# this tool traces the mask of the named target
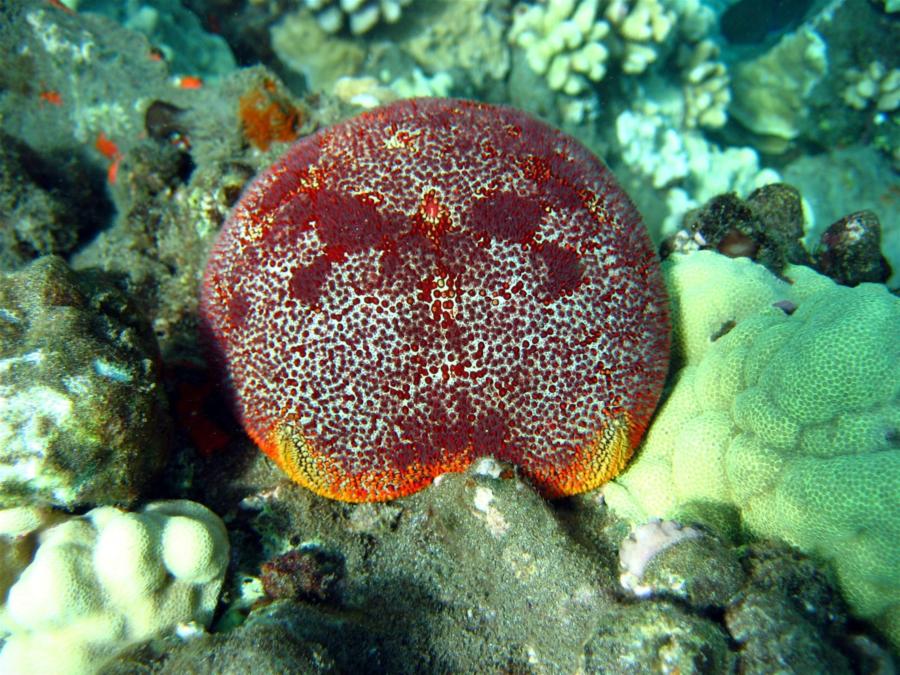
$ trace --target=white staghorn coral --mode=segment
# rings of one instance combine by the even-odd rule
[[[314,12],[317,22],[326,32],[334,33],[342,29],[346,20],[351,33],[359,35],[367,32],[380,22],[395,23],[400,19],[403,7],[408,6],[412,0],[304,0],[305,6]]]
[[[888,70],[880,61],[875,60],[863,71],[849,69],[846,74],[848,85],[844,90],[842,96],[845,102],[850,106],[858,110],[863,110],[874,104],[875,111],[884,112],[891,112],[900,108],[900,69],[896,68]]]
[[[639,75],[672,50],[662,46],[678,39],[693,43],[700,42],[709,32],[715,21],[714,14],[697,0],[548,0],[544,2],[520,2],[514,9],[513,22],[508,36],[509,42],[523,50],[528,64],[533,71],[545,77],[551,89],[574,97],[589,90],[593,84],[601,81],[612,65],[628,75]]]
[[[659,0],[610,0],[603,15],[622,39],[622,71],[628,74],[636,74],[644,72],[648,65],[656,61],[658,55],[656,45],[664,42],[671,32],[678,17]]]
[[[588,89],[590,82],[600,82],[606,73],[608,50],[602,42],[609,32],[609,24],[598,20],[599,0],[583,0],[577,4],[574,0],[550,0],[546,5],[518,5],[509,35],[510,42],[522,48],[531,69],[537,73],[545,76],[550,88],[571,95],[577,95]]]
[[[711,40],[704,40],[690,48],[683,48],[678,58],[682,69],[682,88],[685,104],[684,121],[688,128],[703,127],[716,128],[724,126],[727,120],[727,108],[731,98],[728,74],[724,63],[716,60],[719,54],[718,48]]]
[[[776,182],[781,178],[773,170],[760,167],[758,154],[751,147],[733,147],[721,148],[707,140],[697,129],[687,129],[682,126],[685,114],[683,100],[672,91],[669,96],[660,93],[654,101],[647,100],[620,114],[616,121],[616,130],[624,163],[636,174],[643,177],[658,190],[665,190],[665,198],[669,213],[662,222],[660,235],[672,234],[679,226],[684,213],[720,193],[733,191],[744,193],[770,182]]]

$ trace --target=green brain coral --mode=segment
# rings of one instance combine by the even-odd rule
[[[879,284],[842,287],[806,268],[790,268],[790,283],[775,278],[767,270],[745,259],[732,260],[709,251],[675,257],[664,266],[673,301],[677,343],[684,364],[636,459],[626,473],[603,489],[608,503],[618,514],[635,521],[654,516],[705,522],[734,536],[777,537],[830,561],[856,614],[872,620],[900,649],[900,391],[900,301]],[[797,309],[791,314],[772,304],[784,300]]]

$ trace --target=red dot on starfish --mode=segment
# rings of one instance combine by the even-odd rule
[[[206,270],[201,301],[202,326],[246,431],[293,479],[320,494],[348,501],[385,500],[415,492],[443,472],[464,470],[477,456],[490,455],[514,463],[549,498],[595,488],[622,470],[641,437],[659,397],[668,362],[669,332],[666,298],[654,252],[636,210],[603,163],[573,139],[516,110],[456,100],[420,99],[393,103],[302,139],[248,188],[218,237]]]

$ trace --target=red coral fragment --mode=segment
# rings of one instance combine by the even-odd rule
[[[279,93],[274,82],[266,78],[261,88],[253,88],[240,97],[238,111],[244,135],[254,146],[263,151],[268,150],[272,142],[289,142],[297,139],[300,116],[298,109],[285,97]]]

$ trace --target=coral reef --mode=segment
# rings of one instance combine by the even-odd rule
[[[450,94],[449,85],[478,90],[501,85],[510,65],[509,49],[504,39],[506,28],[499,6],[490,0],[469,0],[465,2],[438,0],[417,5],[421,12],[412,15],[411,21],[402,20],[389,39],[372,34],[364,39],[353,39],[342,31],[332,33],[324,29],[310,12],[304,9],[276,16],[270,29],[271,45],[280,62],[289,70],[303,75],[307,85],[312,91],[330,92],[342,78],[377,81],[382,87],[393,89],[396,97]],[[374,95],[381,104],[394,100],[372,87]],[[363,99],[365,107],[373,107],[373,98]],[[334,11],[339,8],[335,2],[324,9]],[[438,79],[440,84],[431,84],[432,77]]]
[[[900,590],[893,581],[900,572],[896,551],[900,522],[896,497],[900,492],[900,452],[898,448],[900,365],[900,301],[877,284],[842,287],[804,267],[788,268],[789,285],[744,258],[733,259],[702,251],[686,256],[673,256],[664,265],[675,303],[676,343],[684,365],[645,442],[638,458],[620,478],[604,488],[604,496],[616,512],[640,522],[650,516],[704,522],[736,537],[743,531],[758,537],[777,537],[830,561],[854,612],[873,621],[895,645],[900,644]],[[791,302],[790,312],[784,311],[784,300]]]
[[[719,128],[727,123],[727,109],[731,99],[728,75],[725,64],[717,60],[719,50],[715,43],[709,40],[704,40],[688,48],[683,47],[679,59],[679,63],[682,69],[682,77],[684,97],[684,124],[689,129],[697,127]]]
[[[733,116],[756,134],[784,141],[796,139],[800,134],[808,113],[807,97],[828,71],[827,48],[825,41],[814,29],[807,27],[783,37],[776,46],[755,59],[736,64],[731,71],[733,99],[730,111]]]
[[[551,89],[570,95],[582,94],[593,83],[601,81],[607,72],[607,61],[614,61],[625,74],[634,75],[642,73],[658,58],[658,45],[666,41],[676,25],[677,13],[658,0],[579,0],[550,0],[541,4],[520,3],[516,6],[508,38],[510,42],[525,51],[528,64],[535,72],[546,76]]]
[[[132,503],[155,477],[164,462],[168,447],[169,421],[160,380],[157,346],[151,331],[134,306],[116,287],[94,274],[74,274],[59,257],[43,257],[18,272],[0,274],[0,420],[0,506],[45,502],[69,508],[100,504]]]
[[[171,66],[172,72],[197,76],[210,76],[221,75],[236,69],[236,64],[230,48],[223,38],[205,29],[199,17],[178,0],[144,0],[139,3],[122,3],[115,0],[66,0],[66,4],[81,13],[98,14],[113,19],[124,27],[147,38]]]
[[[675,26],[677,15],[660,0],[609,0],[605,9],[604,16],[623,41],[620,47],[623,72],[627,74],[638,74],[644,72],[650,64],[658,59],[657,46],[665,41]]]
[[[297,535],[327,550],[340,553],[346,562],[342,592],[306,619],[298,637],[323,644],[342,671],[358,669],[409,672],[432,669],[447,672],[472,672],[519,666],[566,672],[577,666],[582,645],[595,626],[594,611],[608,601],[599,584],[614,584],[612,573],[577,547],[557,520],[550,504],[505,464],[483,459],[465,474],[445,474],[430,488],[397,503],[349,505],[321,500],[299,486],[283,485],[258,514],[255,527],[266,533],[265,545],[275,551],[293,549],[289,542]],[[556,620],[565,622],[566,631],[558,631]]]
[[[143,128],[143,112],[139,103],[168,88],[166,63],[150,58],[151,46],[145,38],[102,17],[89,14],[75,15],[46,4],[23,2],[5,8],[4,21],[0,23],[0,40],[11,55],[0,103],[2,129],[36,153],[52,156],[79,156],[81,174],[94,167],[101,174],[106,174],[107,160],[95,146],[102,134],[124,152],[136,143]]]
[[[53,254],[62,255],[69,253],[79,244],[82,237],[106,217],[107,203],[94,197],[94,193],[98,186],[95,176],[73,161],[49,162],[40,157],[24,144],[0,130],[0,235],[0,270],[13,270],[41,255]]]
[[[689,130],[685,128],[684,101],[677,96],[656,102],[647,101],[617,115],[615,128],[623,163],[637,176],[647,181],[657,190],[664,191],[667,213],[652,233],[654,240],[660,240],[678,230],[683,216],[691,209],[724,192],[747,193],[765,184],[780,181],[780,176],[773,170],[760,167],[758,154],[750,147],[720,147],[707,140],[697,129]]]
[[[277,23],[273,24],[270,30],[270,40],[273,51],[279,60],[293,71],[302,74],[309,89],[318,91],[328,90],[331,84],[341,77],[355,75],[361,66],[366,54],[364,47],[355,41],[339,36],[333,35],[322,28],[309,12],[301,9],[293,12],[285,13]]]
[[[757,189],[743,201],[734,193],[723,194],[712,198],[700,208],[689,211],[684,217],[683,228],[663,242],[663,252],[688,252],[695,250],[712,249],[730,257],[747,257],[764,265],[776,274],[781,274],[787,263],[807,264],[812,261],[801,240],[804,235],[804,216],[801,196],[795,188],[782,183],[773,183]]]
[[[724,125],[730,96],[726,66],[717,60],[718,48],[708,38],[714,23],[714,12],[696,0],[667,1],[649,0],[551,0],[545,3],[521,2],[515,6],[508,40],[513,47],[522,52],[529,68],[545,79],[564,121],[580,125],[597,116],[600,97],[613,99],[624,92],[634,93],[635,88],[628,85],[625,78],[604,78],[609,70],[632,78],[647,74],[641,81],[661,81],[651,77],[671,63],[681,72],[682,88],[675,93],[682,98],[686,129],[698,126],[718,127]],[[513,77],[512,94],[518,85]]]
[[[839,283],[850,286],[854,286],[864,282],[883,283],[891,276],[891,267],[881,252],[881,227],[877,217],[872,211],[860,211],[846,216],[835,222],[823,233],[816,251],[816,268]]]
[[[860,205],[870,205],[881,225],[882,252],[895,273],[887,281],[888,285],[897,286],[897,272],[900,268],[900,191],[896,190],[897,179],[890,159],[875,147],[856,145],[810,156],[800,156],[783,170],[784,179],[799,189],[808,208],[805,242],[811,252],[818,246],[826,229],[852,211],[858,211]]]
[[[196,351],[196,281],[201,272],[210,242],[249,179],[261,165],[270,161],[295,136],[307,133],[318,125],[314,114],[304,102],[289,95],[284,86],[269,70],[248,67],[198,90],[165,90],[159,98],[145,102],[138,142],[123,151],[117,184],[110,192],[116,211],[115,219],[71,257],[75,269],[97,267],[125,276],[128,291],[142,306],[151,321],[164,356],[180,350]]]
[[[306,7],[312,11],[318,24],[328,33],[335,33],[339,31],[346,25],[350,32],[356,36],[367,32],[374,28],[379,22],[396,23],[401,17],[403,8],[411,4],[413,0],[303,0]]]
[[[170,632],[180,623],[210,624],[228,560],[228,536],[220,518],[202,505],[187,501],[162,501],[149,503],[140,512],[130,513],[103,506],[78,517],[66,517],[29,507],[0,511],[0,548],[20,546],[25,539],[33,549],[31,556],[19,556],[19,569],[5,568],[5,575],[17,577],[8,587],[0,616],[0,630],[7,635],[0,654],[0,670],[11,675],[39,672],[77,675],[94,673],[124,647]]]
[[[837,0],[829,3],[815,3],[800,19],[799,25],[787,27],[767,39],[760,35],[761,49],[754,57],[739,49],[732,52],[727,60],[732,81],[733,99],[730,112],[748,132],[742,134],[735,128],[735,138],[740,138],[773,155],[786,154],[791,150],[813,147],[830,148],[859,144],[863,135],[866,139],[863,144],[877,147],[887,154],[894,154],[900,129],[890,113],[877,110],[878,99],[888,107],[896,105],[896,78],[890,74],[892,64],[886,55],[894,49],[897,39],[896,21],[865,0]],[[848,199],[842,210],[848,211],[855,206]]]
[[[392,102],[402,98],[427,97],[447,97],[453,85],[452,76],[445,72],[439,72],[429,77],[416,67],[408,77],[402,77],[385,84],[373,77],[342,77],[335,82],[333,91],[335,96],[342,102],[363,108],[372,108]]]
[[[356,670],[411,673],[432,670],[455,672],[510,670],[565,672],[590,664],[595,672],[623,672],[623,664],[636,664],[629,672],[642,673],[643,664],[660,662],[737,669],[769,654],[787,663],[803,664],[820,655],[833,656],[833,672],[848,673],[845,637],[858,635],[848,628],[846,611],[827,573],[816,563],[782,545],[758,544],[748,549],[735,547],[709,533],[687,539],[653,556],[641,580],[654,590],[647,599],[634,598],[618,590],[618,549],[628,527],[613,518],[595,493],[572,498],[561,509],[543,499],[506,464],[485,458],[462,474],[446,474],[428,489],[392,503],[343,504],[317,498],[307,490],[278,479],[274,469],[264,476],[255,470],[241,475],[244,485],[254,474],[261,490],[245,499],[233,524],[233,538],[262,536],[260,557],[238,562],[238,569],[256,576],[258,560],[274,559],[297,548],[324,551],[344,561],[341,592],[312,603],[276,602],[277,612],[289,622],[291,639],[322,645],[341,671]],[[771,619],[750,612],[763,602],[782,609]],[[733,616],[742,641],[738,650],[724,617]],[[800,619],[804,630],[793,633],[788,622],[792,616]],[[214,486],[221,468],[202,482]],[[216,659],[216,646],[207,642],[209,659]],[[247,586],[243,573],[234,582]]]
[[[748,577],[744,589],[725,610],[725,624],[740,649],[743,672],[770,672],[787,669],[791,672],[838,672],[877,671],[881,667],[892,668],[890,656],[874,647],[875,659],[871,660],[861,653],[844,653],[819,637],[824,633],[843,641],[849,633],[845,604],[835,589],[831,575],[784,545],[767,543],[750,545],[744,548],[741,561]]]
[[[645,664],[658,664],[660,672],[730,672],[735,666],[735,655],[728,649],[726,633],[719,627],[698,615],[692,614],[673,604],[645,604],[641,603],[612,612],[599,613],[596,632],[585,646],[584,671],[594,673],[614,672],[635,675],[645,671]]]
[[[413,73],[418,67],[428,75],[449,74],[480,91],[500,87],[510,68],[509,48],[504,36],[507,30],[506,17],[499,9],[503,5],[489,0],[469,0],[462,2],[451,0],[429,2],[431,16],[414,24],[416,29],[399,37],[397,45],[414,60]],[[402,72],[393,74],[393,78],[411,76]]]
[[[355,669],[362,660],[344,664],[346,667],[340,670],[326,648],[308,636],[311,621],[319,621],[320,617],[313,615],[303,607],[282,600],[257,610],[238,628],[228,633],[200,636],[176,647],[159,671],[159,675],[183,675],[187,673],[215,673],[219,675],[241,675],[249,673],[256,675],[283,675],[287,673],[305,673],[330,674]]]
[[[887,69],[880,61],[874,61],[864,70],[850,69],[844,74],[848,84],[842,93],[845,103],[858,110],[863,110],[872,105],[877,112],[892,112],[900,108],[900,68]]]
[[[263,78],[261,85],[248,90],[239,98],[238,113],[245,137],[261,151],[267,151],[273,142],[290,142],[296,140],[302,120],[301,112],[290,100],[287,95],[279,91],[278,85],[273,79]]]
[[[606,74],[606,62],[609,52],[603,41],[610,32],[609,24],[597,19],[599,0],[582,0],[577,4],[568,0],[551,0],[545,5],[518,5],[508,37],[511,42],[524,50],[529,65],[536,73],[546,76],[550,88],[572,95],[583,93],[588,87],[588,83],[600,81]]]
[[[126,292],[149,318],[165,353],[175,344],[195,343],[196,280],[204,261],[208,237],[216,230],[247,179],[255,172],[256,148],[248,148],[238,119],[239,97],[273,74],[260,68],[243,69],[198,89],[184,89],[168,77],[167,63],[155,59],[145,38],[93,14],[76,15],[43,3],[23,2],[5,6],[0,36],[10,60],[0,95],[0,121],[5,137],[15,138],[4,157],[14,169],[20,158],[28,168],[14,177],[8,195],[23,198],[14,210],[1,214],[19,220],[4,222],[4,241],[15,239],[16,250],[8,252],[7,264],[19,265],[38,252],[60,248],[74,268],[96,267],[124,275]],[[63,239],[48,231],[62,232],[61,213],[51,210],[46,225],[35,223],[29,211],[42,203],[36,187],[48,188],[69,222]],[[304,116],[296,131],[306,133],[316,124]]]
[[[729,69],[714,38],[716,11],[697,0],[585,0],[581,2],[553,0],[546,3],[520,3],[515,7],[508,37],[515,49],[510,79],[510,95],[516,104],[588,136],[587,142],[614,153],[621,147],[622,159],[637,176],[629,185],[642,208],[649,202],[648,219],[652,226],[664,221],[656,240],[676,229],[684,212],[716,194],[733,189],[747,191],[777,177],[770,171],[759,174],[758,159],[752,148],[719,147],[710,143],[700,130],[721,128],[726,124],[731,97]],[[589,137],[594,124],[616,129],[617,144],[606,130],[595,140]],[[521,60],[546,83],[538,85],[521,72]],[[659,189],[668,188],[664,206],[657,206]],[[641,186],[649,176],[655,191]],[[536,97],[533,92],[543,86],[549,90]],[[605,77],[611,70],[617,77]]]
[[[896,302],[880,285],[900,264],[899,139],[896,0],[793,2],[698,0],[18,0],[0,3],[0,269],[21,271],[0,277],[0,524],[0,671],[12,672],[98,671],[106,673],[461,672],[891,672],[898,643],[897,499]],[[288,480],[243,434],[213,368],[202,368],[197,332],[198,284],[212,241],[253,176],[314,130],[403,97],[458,97],[525,108],[607,158],[664,249],[676,319],[671,393],[633,467],[606,489],[548,503],[523,469],[488,457],[391,503],[348,504],[322,499]],[[504,325],[534,279],[566,287],[567,251],[610,261],[609,250],[584,251],[585,237],[559,247],[527,223],[549,223],[586,204],[583,191],[533,213],[503,179],[511,167],[537,177],[556,172],[564,189],[572,177],[549,141],[523,162],[484,140],[488,124],[459,156],[498,165],[497,185],[454,192],[489,204],[491,232],[467,243],[428,184],[388,218],[372,221],[371,199],[348,177],[353,229],[319,217],[315,230],[329,234],[305,261],[326,258],[332,270],[376,260],[351,287],[361,315],[386,316],[384,306],[361,300],[379,280],[405,283],[390,261],[411,240],[461,246],[461,255],[516,251],[521,285],[500,282],[485,311]],[[461,314],[457,270],[439,268],[406,298],[438,327],[427,346],[405,350],[417,376],[363,378],[392,387],[399,400],[425,381],[461,381],[467,364],[442,358],[429,370],[422,356]],[[533,364],[553,352],[545,335],[508,354],[524,367],[464,393],[496,402],[532,374],[554,408],[536,434],[564,445],[584,367],[555,382]],[[318,386],[313,393],[334,403],[337,434],[365,391]],[[469,427],[504,442],[497,405]],[[450,452],[470,428],[450,425],[427,442]],[[416,136],[387,137],[396,156],[415,162]],[[424,400],[442,415],[448,398],[437,385]],[[397,439],[426,424],[409,418],[389,429]],[[229,575],[223,525],[198,503],[228,514]],[[353,343],[375,354],[387,341],[367,334]],[[142,505],[141,498],[191,498],[194,504]],[[354,248],[373,221],[379,238],[374,247]],[[415,232],[398,240],[392,226],[413,219]],[[403,446],[403,462],[422,457],[424,444]],[[315,214],[339,212],[320,190]],[[354,144],[354,175],[371,137]],[[633,340],[611,312],[605,328]],[[355,369],[326,355],[331,374]],[[372,169],[406,180],[388,161]],[[269,337],[285,322],[281,314],[265,325]],[[323,178],[294,183],[294,197]],[[237,302],[229,319],[247,319]],[[268,337],[265,353],[284,352]],[[427,183],[442,175],[416,169]]]

